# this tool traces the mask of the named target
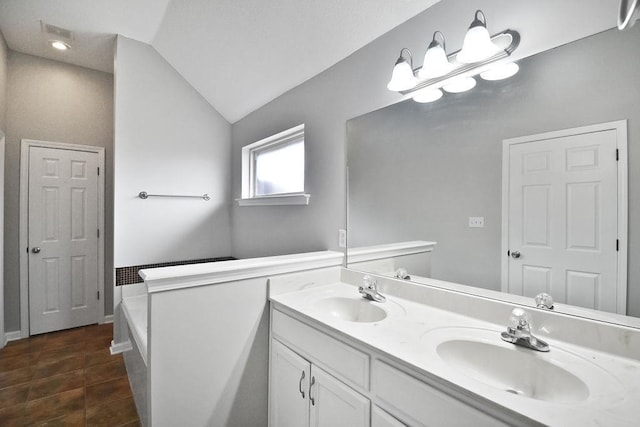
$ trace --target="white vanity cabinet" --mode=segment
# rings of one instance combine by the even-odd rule
[[[433,386],[406,367],[401,367],[373,349],[350,342],[348,337],[336,335],[329,330],[323,331],[323,326],[312,321],[302,320],[272,308],[271,313],[271,339],[269,401],[269,427],[306,426],[357,427],[361,426],[384,427],[414,426],[418,427],[455,426],[468,426],[489,427],[532,424],[526,421],[504,422],[472,406],[442,390],[442,386]]]
[[[275,339],[271,342],[271,357],[270,404],[269,425],[275,427],[302,427],[306,426],[323,427],[343,426],[364,427],[369,426],[369,400],[291,350]]]

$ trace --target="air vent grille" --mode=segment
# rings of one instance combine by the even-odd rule
[[[73,34],[70,30],[63,28],[50,24],[41,21],[41,28],[43,33],[52,35],[58,38],[62,38],[68,40],[73,40]]]

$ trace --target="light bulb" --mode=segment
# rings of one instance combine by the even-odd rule
[[[484,80],[493,81],[505,79],[511,77],[516,74],[519,70],[519,66],[515,63],[511,62],[512,63],[500,64],[481,73],[480,75]]]
[[[442,91],[438,89],[423,89],[416,92],[413,96],[413,101],[420,103],[426,103],[433,102],[440,99],[443,95]]]
[[[444,90],[450,93],[460,93],[465,92],[473,88],[476,84],[476,80],[472,77],[459,77],[453,79],[447,84],[443,86]]]

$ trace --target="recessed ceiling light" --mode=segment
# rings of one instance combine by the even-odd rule
[[[49,42],[52,47],[58,50],[64,51],[67,50],[71,49],[71,46],[68,44],[59,40],[50,40]]]

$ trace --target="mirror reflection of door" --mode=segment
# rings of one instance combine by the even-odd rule
[[[607,124],[509,140],[505,141],[505,154],[508,158],[508,167],[504,176],[508,181],[505,188],[507,199],[506,225],[508,246],[506,255],[506,292],[532,297],[541,292],[550,293],[556,301],[589,308],[624,314],[626,309],[626,278],[618,277],[619,247],[618,213],[620,208],[618,178],[619,157],[618,153],[619,131]]]
[[[98,154],[93,152],[37,147],[30,147],[29,152],[29,298],[30,335],[96,323],[98,319]]]

